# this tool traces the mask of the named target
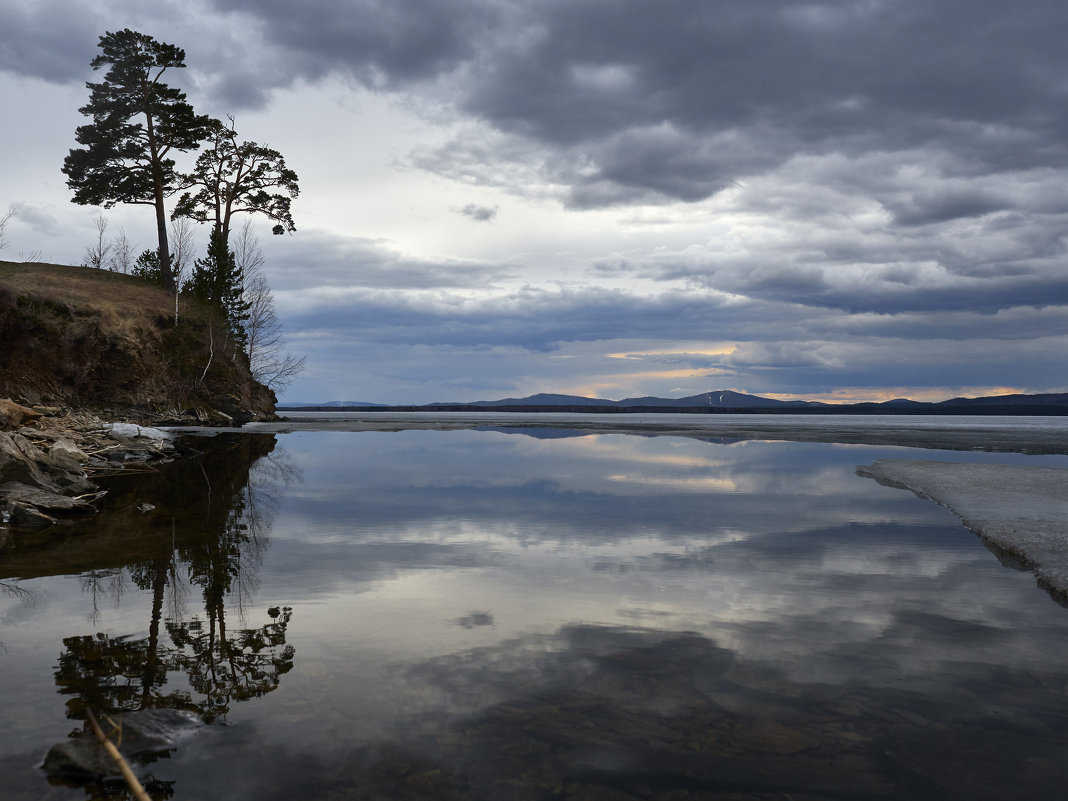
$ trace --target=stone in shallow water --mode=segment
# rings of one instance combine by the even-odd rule
[[[201,718],[194,713],[183,710],[167,709],[152,709],[115,715],[111,719],[121,730],[121,741],[108,720],[100,720],[101,727],[117,745],[124,758],[134,762],[175,749],[181,737],[203,726]],[[85,731],[78,736],[58,743],[49,750],[42,766],[49,774],[88,779],[120,774],[119,767],[90,731]]]
[[[84,499],[72,497],[14,482],[10,482],[0,485],[0,491],[7,500],[18,503],[27,504],[47,512],[89,513],[95,511],[94,507]]]

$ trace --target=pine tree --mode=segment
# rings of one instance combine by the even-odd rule
[[[91,99],[79,112],[92,118],[92,123],[76,128],[76,141],[85,147],[70,150],[62,169],[74,194],[73,203],[109,207],[118,203],[153,205],[157,223],[159,267],[164,288],[175,289],[168,243],[165,198],[179,188],[172,153],[197,149],[208,134],[211,118],[195,114],[184,93],[160,80],[168,69],[184,68],[185,50],[129,29],[100,36],[101,53],[90,62],[93,70],[109,67],[103,83],[87,83]]]
[[[134,276],[157,283],[161,280],[161,276],[159,265],[158,253],[150,250],[145,250],[137,258],[132,271]]]
[[[188,217],[199,222],[212,222],[228,241],[234,214],[263,214],[277,224],[272,229],[275,234],[291,233],[296,230],[291,211],[291,201],[299,195],[298,175],[286,163],[279,151],[257,143],[238,140],[234,120],[231,116],[229,126],[217,120],[212,121],[206,147],[197,160],[193,172],[179,177],[184,188],[197,190],[182,194],[175,208],[173,218]]]
[[[186,291],[208,304],[218,316],[219,321],[224,324],[238,346],[245,349],[248,338],[246,325],[249,315],[249,305],[244,296],[244,275],[220,230],[213,230],[210,236],[207,253],[204,258],[196,260],[191,278],[186,285]]]

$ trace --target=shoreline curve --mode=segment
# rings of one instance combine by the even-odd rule
[[[910,490],[919,497],[935,501],[956,514],[965,527],[977,534],[984,545],[1006,563],[1031,570],[1035,574],[1038,585],[1060,603],[1068,606],[1068,469],[997,464],[957,463],[921,460],[880,459],[867,466],[857,466],[857,475],[873,479],[882,485]]]

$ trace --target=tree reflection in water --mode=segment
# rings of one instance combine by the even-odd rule
[[[292,613],[289,607],[268,608],[265,621],[258,626],[231,628],[230,612],[243,621],[258,582],[257,573],[266,550],[279,486],[300,479],[282,451],[276,451],[274,436],[243,436],[197,441],[203,454],[171,465],[156,477],[112,483],[109,507],[127,515],[110,521],[103,514],[97,524],[137,525],[122,532],[129,545],[130,560],[121,566],[85,572],[84,587],[92,599],[91,622],[99,621],[98,602],[103,594],[118,601],[131,584],[152,596],[146,636],[109,633],[67,637],[54,677],[60,693],[70,696],[66,704],[68,718],[84,720],[86,707],[108,714],[164,707],[194,710],[208,721],[226,717],[233,702],[259,697],[275,689],[293,665],[294,649],[285,640]],[[131,518],[128,512],[146,497],[156,506],[148,519]],[[203,612],[187,613],[191,596],[198,590]]]

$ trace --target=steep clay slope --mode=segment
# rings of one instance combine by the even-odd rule
[[[174,297],[138,278],[90,268],[40,264],[19,264],[0,261],[0,395],[34,404],[57,404],[151,420],[191,420],[225,422],[219,411],[238,422],[272,418],[276,399],[271,391],[252,378],[245,355],[236,350],[207,310],[182,298],[176,326]]]

